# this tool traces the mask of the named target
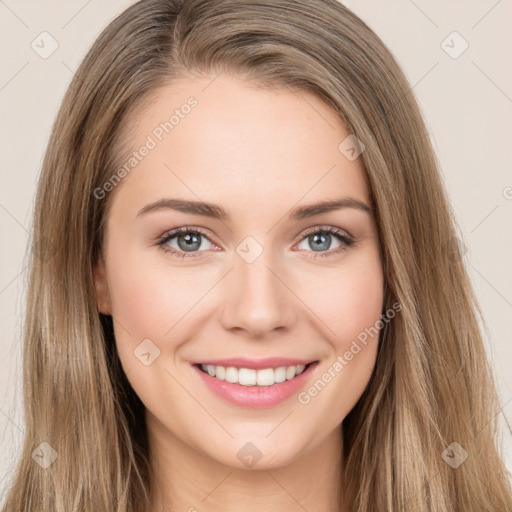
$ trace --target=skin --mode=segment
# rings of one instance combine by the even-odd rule
[[[99,311],[113,315],[117,350],[128,379],[145,406],[155,486],[154,510],[211,511],[297,511],[310,510],[337,511],[344,492],[336,487],[341,477],[342,421],[365,390],[375,364],[378,339],[373,338],[308,404],[300,404],[296,395],[275,406],[257,409],[235,406],[210,391],[190,365],[197,360],[242,356],[261,358],[273,356],[301,358],[320,361],[304,389],[308,388],[349,349],[353,340],[380,318],[383,302],[383,277],[377,229],[372,215],[356,208],[343,208],[300,220],[289,220],[288,213],[295,207],[349,196],[371,206],[362,159],[348,160],[337,148],[349,134],[338,116],[319,98],[303,91],[298,93],[283,89],[264,90],[233,76],[186,78],[153,92],[149,102],[133,112],[123,141],[133,150],[139,148],[158,125],[193,95],[199,103],[115,188],[107,220],[103,253],[95,268]],[[220,205],[230,213],[230,221],[166,209],[136,217],[143,206],[166,197],[204,201]],[[178,227],[197,227],[208,233],[191,257],[180,258],[156,245],[159,237]],[[350,247],[328,234],[331,245],[316,252],[305,231],[314,228],[334,227],[352,236],[356,242]],[[250,264],[235,251],[248,235],[254,238],[264,251]],[[147,367],[133,353],[145,338],[160,350],[159,356]],[[236,455],[248,441],[261,452],[261,459],[249,469]],[[176,237],[166,245],[185,253]]]

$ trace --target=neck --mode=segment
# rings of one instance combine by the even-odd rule
[[[234,468],[223,464],[183,442],[162,426],[151,414],[146,414],[151,457],[151,468],[153,476],[153,510],[160,512],[182,511],[193,512],[233,512],[241,510],[245,512],[258,512],[263,509],[270,512],[282,512],[310,510],[320,510],[328,512],[344,512],[348,510],[342,505],[343,493],[341,488],[342,468],[342,431],[340,427],[333,431],[316,446],[284,466],[247,469]]]

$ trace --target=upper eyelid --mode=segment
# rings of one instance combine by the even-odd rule
[[[187,233],[191,232],[193,233],[197,233],[204,237],[209,239],[213,244],[214,242],[209,237],[210,231],[205,228],[201,228],[193,226],[186,226],[184,227],[180,227],[166,231],[162,235],[157,238],[157,240],[165,240],[171,238],[173,238],[182,233]]]
[[[340,231],[346,234],[346,237],[352,239],[350,240],[354,240],[355,238],[352,234],[345,229],[336,227],[334,226],[323,225],[319,225],[314,227],[308,229],[307,230],[302,232],[302,237],[308,236],[310,234],[319,231],[328,231],[328,232],[332,230],[336,231]],[[340,233],[336,233],[337,234],[340,235]],[[336,234],[332,233],[330,234]]]

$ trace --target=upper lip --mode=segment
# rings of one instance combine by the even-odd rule
[[[284,358],[278,357],[259,359],[253,359],[242,357],[238,357],[236,358],[221,359],[197,361],[192,364],[199,365],[208,365],[228,367],[245,368],[257,370],[261,369],[293,366],[306,365],[315,361],[313,360],[307,360],[291,358]]]

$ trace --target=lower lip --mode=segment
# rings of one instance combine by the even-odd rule
[[[226,381],[215,378],[204,372],[197,365],[192,366],[210,390],[231,403],[241,407],[258,408],[275,406],[289,398],[300,390],[318,365],[318,360],[312,363],[299,375],[290,380],[268,386],[246,386],[235,383],[230,383]]]

